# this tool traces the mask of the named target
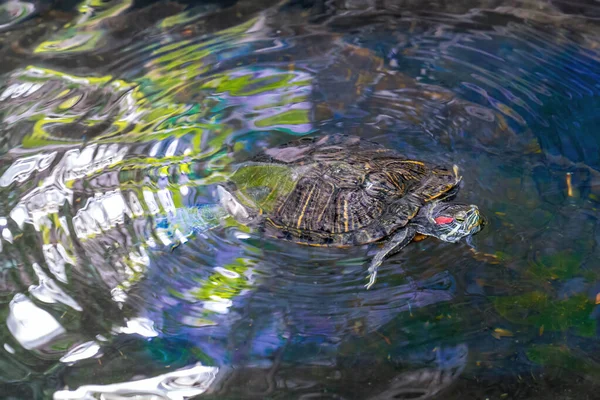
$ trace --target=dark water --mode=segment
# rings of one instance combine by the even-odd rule
[[[82,2],[10,2],[0,5],[0,316],[0,397],[8,399],[185,399],[193,397],[215,399],[596,399],[600,380],[600,248],[600,134],[599,4],[589,1],[304,1],[148,2],[89,0]],[[191,237],[173,253],[169,244],[186,234],[159,223],[166,213],[213,201],[215,183],[225,179],[232,166],[265,148],[305,135],[341,132],[371,139],[417,159],[460,167],[464,180],[457,199],[479,205],[489,223],[473,240],[474,250],[465,243],[449,244],[432,239],[416,242],[384,263],[375,287],[365,291],[366,265],[375,248],[338,250],[311,248],[271,240],[234,223]]]

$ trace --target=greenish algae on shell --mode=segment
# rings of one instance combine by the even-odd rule
[[[229,180],[236,185],[236,195],[239,202],[252,209],[260,210],[264,213],[269,213],[273,212],[277,202],[286,197],[294,190],[302,174],[298,171],[303,167],[297,167],[277,164],[255,163],[248,163],[239,167]]]

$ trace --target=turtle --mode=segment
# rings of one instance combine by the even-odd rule
[[[403,157],[399,152],[358,137],[339,134],[305,137],[280,146],[267,149],[237,167],[225,182],[216,187],[221,208],[241,224],[258,227],[266,236],[311,246],[340,247],[358,246],[381,242],[383,246],[373,258],[368,269],[367,290],[375,283],[378,268],[387,257],[401,250],[418,234],[435,237],[447,242],[456,242],[481,230],[485,220],[476,205],[450,202],[457,192],[461,179],[456,165],[449,168]]]

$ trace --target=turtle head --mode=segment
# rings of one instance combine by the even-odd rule
[[[485,223],[485,221],[477,206],[458,203],[454,203],[436,202],[425,207],[425,216],[427,219],[425,231],[424,233],[431,235],[448,242],[458,242],[461,238],[470,236],[480,231]]]

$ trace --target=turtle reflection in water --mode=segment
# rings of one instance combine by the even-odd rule
[[[375,242],[386,242],[370,263],[368,289],[375,283],[378,268],[386,257],[402,249],[418,234],[435,237],[448,242],[456,242],[464,237],[477,233],[483,225],[483,219],[476,206],[445,201],[455,194],[461,179],[456,166],[451,169],[429,165],[420,161],[406,159],[396,152],[360,138],[338,135],[329,136],[304,138],[279,147],[268,149],[237,169],[226,184],[218,186],[220,205],[202,206],[197,218],[191,218],[211,227],[220,218],[229,215],[242,224],[258,227],[268,236],[307,245],[335,247],[357,246]]]

